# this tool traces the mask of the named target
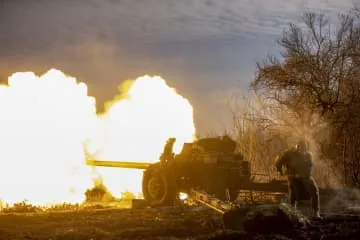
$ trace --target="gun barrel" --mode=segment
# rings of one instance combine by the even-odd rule
[[[116,161],[112,161],[94,160],[86,160],[86,164],[90,166],[112,167],[119,168],[139,169],[146,169],[153,163],[145,162],[136,162]]]

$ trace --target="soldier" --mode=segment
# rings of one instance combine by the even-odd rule
[[[289,187],[290,204],[296,208],[296,205],[299,200],[306,200],[311,198],[314,212],[316,218],[320,218],[320,210],[319,191],[317,185],[311,175],[312,171],[313,163],[311,154],[307,150],[307,145],[305,141],[302,140],[297,143],[296,148],[285,151],[282,155],[278,157],[276,164],[277,171],[283,176],[283,170],[282,168],[284,165],[287,171]]]
[[[160,157],[160,162],[165,163],[174,159],[173,147],[176,140],[176,138],[169,138],[166,143],[164,149],[164,150],[161,156]]]

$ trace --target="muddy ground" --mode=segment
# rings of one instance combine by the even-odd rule
[[[0,213],[0,240],[9,239],[13,240],[20,239],[51,239],[55,240],[62,239],[85,239],[89,240],[108,239],[221,239],[333,239],[360,239],[360,216],[355,210],[344,212],[331,212],[323,213],[324,219],[312,222],[311,226],[304,229],[294,229],[287,232],[268,235],[250,235],[244,232],[237,232],[227,231],[222,228],[221,216],[214,211],[201,207],[183,207],[152,209],[117,209],[111,208],[101,209],[97,208],[61,210],[31,213],[20,213],[16,212]]]

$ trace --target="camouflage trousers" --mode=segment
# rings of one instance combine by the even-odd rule
[[[296,207],[297,202],[303,200],[310,200],[311,198],[312,207],[315,213],[319,211],[320,209],[319,189],[316,183],[312,177],[308,178],[300,177],[289,177],[289,190],[290,204],[295,207]]]

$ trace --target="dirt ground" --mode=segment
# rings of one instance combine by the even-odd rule
[[[6,213],[0,214],[0,239],[44,239],[48,240],[67,239],[141,239],[184,239],[194,236],[199,236],[211,233],[216,229],[221,228],[215,224],[219,222],[219,218],[211,211],[198,211],[175,208],[164,208],[162,209],[141,209],[136,210],[128,209],[95,209],[71,211],[62,211],[34,213]]]
[[[261,235],[251,236],[243,232],[236,232],[226,231],[222,229],[221,217],[214,211],[200,207],[178,207],[174,208],[150,209],[89,209],[52,211],[33,213],[0,213],[0,240],[9,239],[13,240],[22,239],[44,239],[48,240],[73,239],[95,240],[104,239],[211,239],[215,240],[226,239],[345,239],[360,239],[360,214],[350,213],[325,213],[323,220],[312,222],[311,226],[306,229],[295,229],[285,233],[262,236]]]

